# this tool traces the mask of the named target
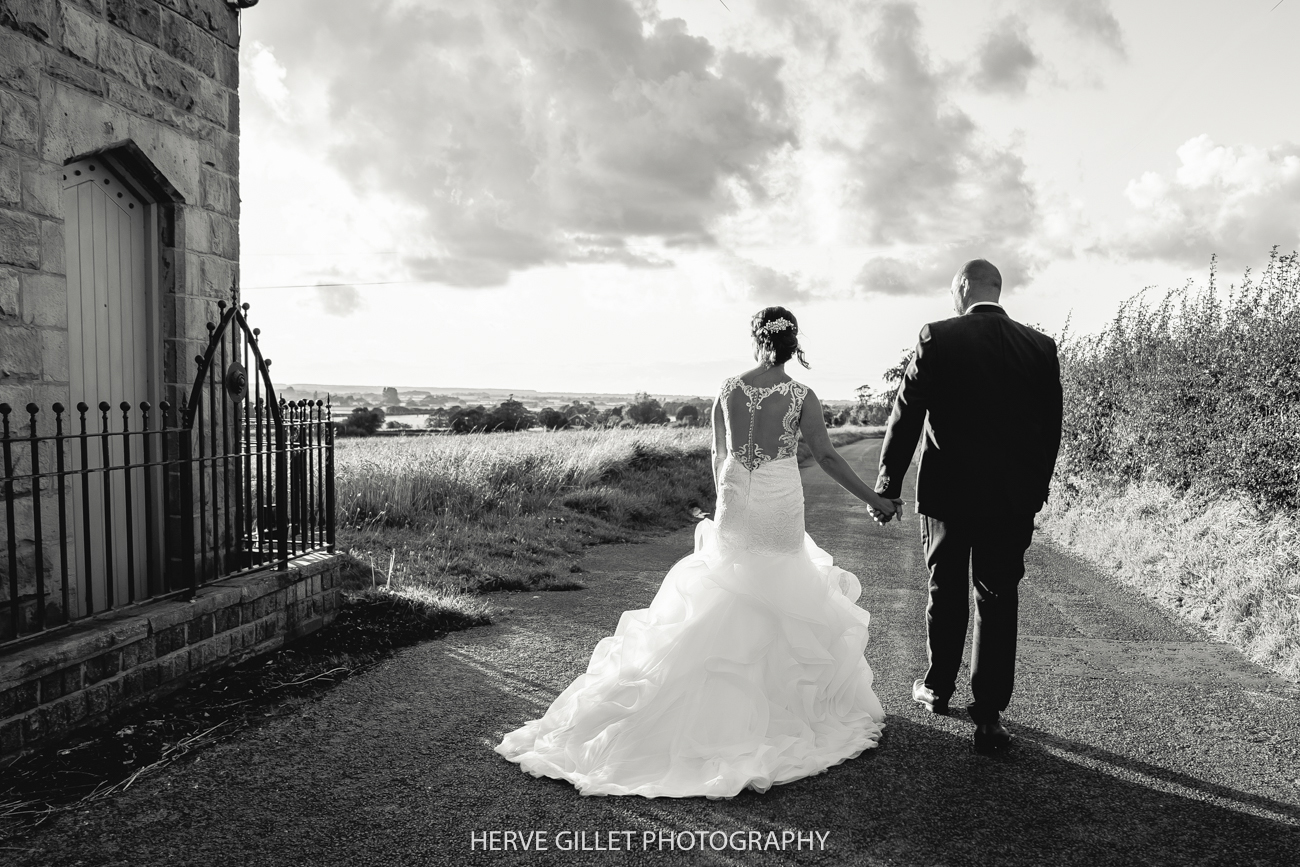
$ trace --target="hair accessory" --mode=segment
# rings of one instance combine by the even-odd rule
[[[779,318],[768,322],[762,326],[755,330],[755,334],[759,336],[766,336],[776,332],[794,327],[790,321],[784,318]]]

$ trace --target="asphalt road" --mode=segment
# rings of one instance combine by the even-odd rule
[[[0,856],[0,863],[19,865],[320,865],[599,864],[1204,865],[1295,864],[1300,858],[1300,690],[1177,622],[1077,559],[1041,539],[1030,549],[1022,599],[1017,691],[1006,717],[1016,745],[1004,759],[979,756],[969,748],[972,725],[961,710],[946,718],[929,715],[910,701],[910,683],[924,671],[925,578],[916,515],[882,529],[815,467],[804,470],[809,531],[865,587],[861,604],[874,615],[868,654],[889,719],[880,747],[813,778],[724,801],[581,797],[568,784],[529,777],[491,751],[504,732],[535,716],[582,669],[596,640],[612,631],[622,610],[646,606],[666,569],[692,545],[689,529],[647,544],[596,548],[584,560],[586,591],[496,595],[505,611],[495,624],[410,648],[300,711],[204,751],[197,760],[143,779],[124,794],[72,816]],[[483,850],[474,837],[492,831],[546,832],[546,851]],[[873,477],[879,439],[842,449],[854,464]],[[586,850],[571,850],[566,832],[586,832]],[[786,848],[750,851],[752,835]],[[960,686],[953,707],[968,699]]]

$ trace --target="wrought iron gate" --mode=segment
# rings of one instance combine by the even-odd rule
[[[204,583],[259,568],[284,568],[291,559],[310,552],[335,549],[333,434],[328,400],[278,400],[257,340],[260,332],[246,323],[247,305],[220,303],[220,322],[209,322],[207,350],[194,358],[192,385],[177,406],[99,402],[96,414],[86,402],[77,403],[75,415],[56,402],[46,414],[34,403],[21,412],[0,403],[0,455],[3,459],[3,527],[0,644],[146,599],[192,594]]]

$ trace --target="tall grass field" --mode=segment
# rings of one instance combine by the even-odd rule
[[[499,589],[565,589],[579,586],[576,559],[586,544],[628,541],[647,531],[675,528],[712,509],[708,432],[700,429],[645,428],[339,440],[336,449],[336,485],[342,543],[388,582],[420,586],[439,592],[478,592]]]
[[[1292,680],[1300,676],[1300,260],[1273,252],[1264,270],[1226,288],[1218,286],[1213,266],[1206,284],[1185,286],[1158,299],[1133,298],[1101,334],[1061,339],[1062,376],[1066,410],[1062,448],[1050,502],[1041,517],[1043,529],[1052,537],[1113,572],[1121,580]]]
[[[395,590],[429,601],[464,606],[464,595],[497,590],[563,590],[581,587],[579,556],[588,545],[631,541],[691,524],[712,512],[714,505],[709,429],[646,426],[634,428],[521,432],[402,438],[348,438],[336,444],[336,484],[341,546],[354,557],[354,582]],[[833,430],[833,441],[842,444],[878,433],[871,428],[847,427]]]

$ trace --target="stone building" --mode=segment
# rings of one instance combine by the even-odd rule
[[[56,402],[66,409],[65,432],[78,430],[77,405],[88,404],[88,431],[102,429],[101,402],[110,406],[109,429],[115,429],[124,401],[136,413],[144,401],[157,411],[164,400],[176,411],[194,383],[196,360],[208,343],[207,322],[220,320],[218,301],[238,301],[238,11],[224,0],[0,0],[0,403],[10,404],[12,426],[25,433],[28,404],[39,406],[40,433],[51,433]],[[135,548],[145,545],[146,504],[136,491],[128,517],[124,490],[104,498],[104,480],[96,475],[86,490],[70,485],[74,513],[91,511],[90,532],[77,521],[61,541],[94,589],[87,599],[71,593],[69,611],[49,609],[51,618],[74,617],[151,591],[128,578],[127,520]],[[25,499],[17,505],[15,534],[20,545],[35,545],[32,511]],[[122,443],[113,438],[102,456],[91,442],[88,467],[121,464]],[[56,561],[57,529],[47,520],[41,530],[42,565]],[[32,598],[34,556],[19,556],[20,595]],[[176,511],[156,503],[154,521]],[[161,546],[147,556],[161,561]],[[0,640],[13,629],[0,624]],[[19,620],[31,619],[30,602]]]
[[[0,400],[13,405],[65,403],[175,398],[193,379],[193,358],[206,342],[206,322],[216,318],[215,300],[238,298],[238,12],[223,0],[0,0]],[[95,341],[112,346],[119,336],[142,355],[125,359],[78,352]],[[104,309],[103,292],[122,293],[122,320],[96,321],[91,308]],[[118,244],[118,260],[107,256],[110,238]]]
[[[297,422],[275,456],[253,460],[247,397],[262,357],[249,361],[253,333],[232,306],[239,303],[239,14],[257,0],[0,0],[0,399],[12,423],[0,496],[0,758],[26,750],[184,680],[190,673],[261,652],[329,620],[337,600],[332,540],[332,482],[318,435],[314,453],[305,445],[322,426],[304,405],[288,410]],[[163,400],[170,404],[169,433],[136,441],[180,449],[148,470],[124,437],[99,436],[98,406],[152,407],[151,430]],[[51,474],[57,448],[53,408],[61,403],[65,435],[76,432],[78,403],[88,403],[97,453],[66,449],[71,475]],[[197,376],[215,322],[235,336],[206,379]],[[179,408],[192,392],[207,415],[182,432]],[[31,404],[38,408],[36,434],[49,440],[27,450]],[[280,410],[258,404],[256,424],[270,436],[269,417]],[[199,461],[185,464],[191,446]]]

